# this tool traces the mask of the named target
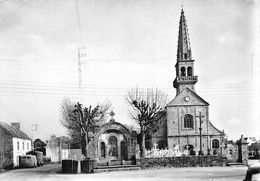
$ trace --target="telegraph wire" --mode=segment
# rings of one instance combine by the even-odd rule
[[[33,86],[46,87],[55,87],[74,88],[78,88],[77,84],[69,83],[46,83],[42,82],[24,81],[20,81],[4,80],[0,80],[0,86],[5,84],[10,85],[18,86],[19,85],[28,86],[35,87]],[[242,82],[238,82],[235,84],[222,84],[218,83],[210,85],[209,85],[205,83],[202,86],[201,84],[197,86],[197,88],[200,87],[204,89],[211,88],[215,89],[216,88],[224,87],[225,88],[229,87],[238,88],[245,88],[252,87],[252,88],[256,86],[256,83],[252,83],[244,82],[240,81]],[[123,87],[133,87],[133,85],[127,84],[88,84],[82,87],[109,87],[109,86],[114,88]],[[146,86],[154,87],[154,85],[150,85],[146,84],[147,85],[140,85],[138,86],[148,87]],[[157,87],[170,87],[168,86],[164,84],[165,85],[157,85]]]

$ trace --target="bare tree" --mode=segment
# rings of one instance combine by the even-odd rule
[[[155,132],[159,129],[159,122],[161,121],[165,121],[166,119],[166,113],[165,106],[168,100],[168,96],[157,88],[156,90],[150,89],[145,90],[137,87],[128,91],[127,95],[125,97],[126,101],[132,106],[132,108],[129,112],[131,117],[134,121],[134,122],[138,124],[140,128],[141,143],[140,148],[142,158],[146,156],[144,152],[145,148],[145,139],[146,135],[151,134]]]
[[[104,124],[105,118],[111,105],[111,104],[107,102],[100,105],[98,105],[94,107],[91,106],[82,108],[84,107],[79,102],[75,104],[68,99],[64,99],[61,105],[61,115],[62,119],[60,121],[62,125],[66,128],[68,134],[74,138],[78,139],[81,142],[82,154],[89,158],[88,143],[89,145],[89,135],[95,133],[99,127],[103,124]]]

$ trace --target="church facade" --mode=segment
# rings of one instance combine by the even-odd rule
[[[196,93],[195,86],[198,80],[198,76],[195,75],[194,68],[194,59],[192,59],[192,54],[185,15],[182,9],[179,25],[177,56],[177,61],[175,65],[176,77],[173,82],[173,86],[176,90],[176,97],[168,103],[166,107],[167,113],[167,121],[152,137],[152,143],[153,145],[156,141],[161,148],[167,147],[170,149],[178,145],[179,145],[181,151],[187,150],[198,150],[205,154],[224,154],[223,146],[225,141],[225,133],[216,128],[209,119],[209,103],[207,102]]]

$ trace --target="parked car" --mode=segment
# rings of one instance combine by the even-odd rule
[[[247,169],[246,175],[244,181],[260,181],[260,163],[255,163],[253,164],[248,166],[248,171]]]
[[[20,156],[19,159],[19,167],[22,168],[26,168],[37,167],[37,161],[36,156],[32,155],[27,155],[23,156]]]
[[[32,155],[36,156],[37,162],[37,166],[43,166],[43,152],[37,151],[30,151],[25,154],[27,155]]]

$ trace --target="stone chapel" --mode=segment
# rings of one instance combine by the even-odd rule
[[[110,160],[132,160],[135,156],[136,155],[137,135],[136,131],[132,131],[132,133],[130,130],[120,123],[115,121],[113,117],[116,114],[112,111],[110,114],[111,118],[109,122],[103,125],[99,128],[95,134],[90,137],[89,149],[90,155],[91,158],[94,159],[100,163],[102,162],[106,163]]]
[[[173,82],[173,86],[176,90],[176,97],[166,105],[167,115],[167,120],[156,133],[152,135],[152,140],[151,144],[157,143],[161,149],[167,147],[170,149],[179,144],[180,151],[184,151],[186,149],[191,150],[200,150],[205,154],[224,154],[223,146],[225,141],[225,133],[216,128],[209,119],[209,103],[199,96],[195,90],[195,85],[198,80],[198,76],[195,75],[194,66],[195,61],[192,57],[192,53],[190,45],[190,41],[188,33],[187,22],[182,8],[179,24],[177,56],[177,61],[175,65],[176,77]]]

